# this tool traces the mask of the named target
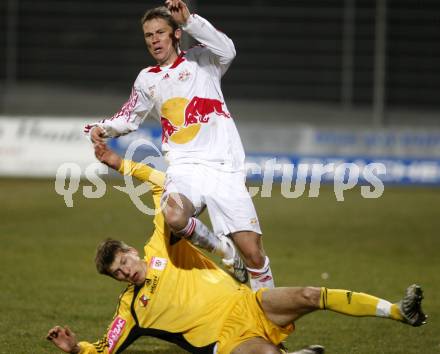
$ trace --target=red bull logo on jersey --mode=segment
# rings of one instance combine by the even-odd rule
[[[124,328],[126,324],[126,320],[118,316],[113,322],[109,331],[107,335],[107,337],[109,348],[109,353],[112,353],[122,334]]]
[[[178,97],[167,100],[162,106],[161,111],[162,137],[163,142],[171,141],[178,144],[184,144],[194,139],[200,130],[201,126],[209,122],[213,114],[227,118],[231,117],[229,113],[224,108],[224,103],[216,99],[203,98],[195,96],[190,102],[185,98]]]

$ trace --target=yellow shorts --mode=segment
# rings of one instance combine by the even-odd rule
[[[271,322],[265,315],[261,307],[262,293],[268,289],[259,289],[256,293],[249,291],[244,292],[242,298],[238,300],[225,322],[220,334],[218,342],[218,354],[230,354],[234,348],[245,341],[255,337],[260,337],[276,345],[287,338],[288,335],[293,332],[295,327],[291,324],[285,327],[280,327]]]

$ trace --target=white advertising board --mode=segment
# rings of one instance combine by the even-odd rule
[[[96,162],[91,144],[83,134],[83,128],[86,122],[82,119],[66,118],[34,118],[0,117],[0,175],[7,176],[40,177],[54,177],[60,165],[70,162],[79,165],[82,172],[90,164]]]

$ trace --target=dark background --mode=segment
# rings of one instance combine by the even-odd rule
[[[311,0],[285,1],[235,0],[210,1],[194,0],[190,4],[191,9],[209,20],[233,39],[237,50],[237,57],[223,81],[225,97],[236,99],[331,103],[352,106],[372,106],[374,89],[376,7],[379,2],[368,0]],[[38,91],[38,86],[84,90],[128,96],[130,88],[140,69],[151,64],[144,42],[139,21],[146,9],[163,4],[158,1],[132,0],[1,0],[0,6],[0,80],[4,97],[3,113],[8,113],[8,99],[13,95],[24,94],[25,105],[27,92],[23,94],[20,90],[31,85],[32,89]],[[396,107],[437,111],[440,107],[440,0],[387,0],[386,4],[384,61],[385,65],[384,94],[383,98],[387,109]],[[351,26],[347,37],[346,14],[351,3],[352,9]],[[351,44],[348,50],[344,51],[347,38]],[[344,73],[349,75],[349,81],[344,81]],[[348,89],[350,93],[348,99],[343,92]],[[349,62],[344,61],[344,53],[348,56]]]

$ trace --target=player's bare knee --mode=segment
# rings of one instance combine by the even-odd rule
[[[243,259],[247,267],[255,269],[260,269],[264,267],[265,263],[265,258],[264,254],[257,249],[258,250],[242,250],[242,253]]]
[[[186,218],[184,213],[182,209],[167,205],[164,209],[163,213],[166,222],[169,226],[170,228],[176,232],[177,232],[183,229],[186,225],[188,221],[188,218]]]
[[[185,228],[188,223],[189,218],[195,213],[195,209],[190,200],[183,195],[177,193],[173,193],[167,197],[165,206],[163,211],[166,223],[170,226],[173,231],[177,232]]]
[[[172,193],[166,197],[166,206],[171,209],[174,210],[179,210],[179,209],[183,210],[185,206],[184,207],[184,202],[180,194],[174,193]]]
[[[317,308],[319,307],[320,295],[320,288],[312,287],[306,287],[302,288],[301,293],[302,300],[307,307],[312,308]]]
[[[262,247],[261,240],[261,236],[253,232],[247,231],[242,231],[233,234],[233,239],[236,246],[240,251],[242,255],[244,261],[247,267],[255,269],[260,269],[264,267],[266,259],[266,256]]]

